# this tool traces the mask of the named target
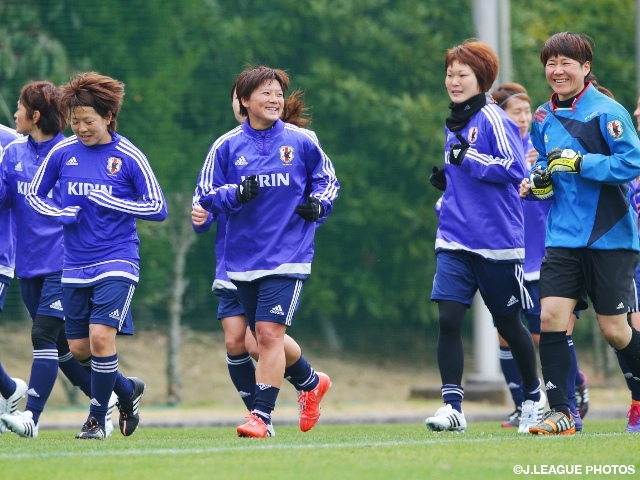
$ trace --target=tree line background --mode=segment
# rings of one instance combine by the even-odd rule
[[[166,330],[176,318],[191,329],[220,329],[215,321],[216,301],[210,290],[214,269],[214,232],[196,237],[189,229],[188,214],[195,181],[209,147],[216,138],[236,125],[230,106],[230,87],[247,63],[267,65],[289,71],[292,90],[303,89],[313,117],[312,127],[334,164],[342,187],[332,215],[317,233],[313,275],[307,283],[295,324],[295,337],[338,343],[344,347],[364,350],[388,342],[406,345],[418,336],[437,337],[437,308],[429,299],[435,266],[434,243],[437,221],[432,207],[440,194],[427,181],[432,165],[442,165],[443,127],[449,101],[444,85],[444,53],[448,48],[474,36],[470,0],[270,0],[109,0],[3,0],[0,5],[0,123],[10,126],[20,88],[30,80],[47,79],[62,85],[75,71],[94,70],[125,82],[126,97],[119,119],[119,130],[146,153],[170,202],[170,218],[163,224],[138,223],[141,237],[141,279],[132,308],[137,328]],[[551,95],[538,56],[543,43],[553,33],[569,30],[590,35],[595,43],[594,74],[631,113],[636,103],[635,52],[635,6],[633,0],[565,1],[511,0],[513,79],[528,88],[534,108]],[[15,282],[0,323],[24,320],[25,314]],[[576,337],[591,338],[591,324],[582,321],[577,327]]]

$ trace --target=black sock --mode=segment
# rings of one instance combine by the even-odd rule
[[[625,347],[617,351],[619,355],[623,357],[627,364],[630,371],[634,378],[633,378],[636,382],[640,382],[640,332],[632,328],[632,337],[630,343]]]
[[[441,301],[438,303],[439,309],[439,334],[437,348],[437,358],[442,384],[461,385],[464,362],[464,357],[461,330],[467,308],[467,306],[459,302],[447,301]]]
[[[571,356],[569,347],[566,340],[566,331],[558,332],[541,332],[540,339],[540,358],[543,376],[547,393],[550,408],[560,411],[570,417],[567,388],[571,361]]]

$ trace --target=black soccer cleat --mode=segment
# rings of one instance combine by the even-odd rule
[[[127,401],[122,401],[119,397],[118,401],[119,417],[119,424],[120,430],[123,436],[131,436],[136,430],[140,420],[138,409],[141,397],[144,395],[145,383],[137,377],[127,377],[133,382],[134,388],[132,397]]]
[[[103,440],[107,437],[104,429],[99,423],[95,417],[89,417],[87,421],[83,426],[81,430],[75,437],[76,439],[99,440]]]

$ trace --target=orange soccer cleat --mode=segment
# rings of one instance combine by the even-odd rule
[[[324,396],[330,387],[331,383],[329,376],[321,372],[316,372],[319,378],[319,382],[315,389],[308,391],[302,391],[299,396],[298,401],[300,405],[300,427],[301,431],[306,432],[313,428],[320,418],[320,404]]]
[[[263,438],[267,438],[269,435],[268,431],[268,427],[264,421],[261,417],[253,413],[249,413],[244,417],[249,419],[247,422],[237,428],[237,435],[240,437]]]

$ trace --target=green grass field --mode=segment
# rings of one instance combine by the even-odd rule
[[[0,436],[0,477],[4,479],[82,479],[87,478],[128,480],[139,479],[304,479],[418,479],[435,478],[477,480],[537,476],[546,468],[580,468],[579,478],[612,476],[632,478],[640,476],[640,435],[621,433],[625,425],[622,421],[593,421],[588,422],[589,431],[570,437],[555,437],[520,435],[512,429],[502,429],[495,423],[473,423],[465,434],[429,433],[423,425],[377,425],[317,426],[308,433],[301,433],[297,427],[277,427],[277,437],[263,440],[237,438],[234,428],[166,429],[140,429],[133,437],[125,438],[116,433],[107,441],[80,441],[74,439],[75,431],[44,430],[36,440],[25,439],[9,434]],[[530,474],[514,475],[517,464],[530,469]],[[600,475],[589,474],[586,470],[593,466],[603,469]],[[613,472],[614,465],[625,465],[626,474]],[[556,479],[575,475],[551,475]]]

